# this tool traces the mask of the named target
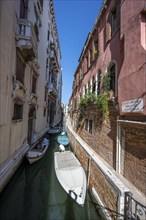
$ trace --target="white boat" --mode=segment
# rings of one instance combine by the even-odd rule
[[[31,149],[30,147],[30,151],[29,149],[26,154],[26,158],[27,158],[30,164],[31,164],[39,160],[43,157],[47,150],[49,145],[49,140],[45,138],[43,140],[39,142],[39,140]]]
[[[54,155],[54,163],[56,175],[58,179],[58,180],[64,189],[78,204],[83,206],[85,201],[86,191],[86,187],[87,187],[85,171],[84,170],[80,163],[73,153],[74,152],[69,151],[66,151],[62,152],[55,152]]]

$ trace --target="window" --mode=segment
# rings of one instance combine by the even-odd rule
[[[48,30],[47,40],[49,41],[50,37],[50,31]]]
[[[110,69],[109,74],[110,72],[110,90],[112,90],[115,96],[115,63]]]
[[[146,26],[146,11],[143,11],[141,14],[141,43],[142,47],[146,50],[146,32],[145,34]]]
[[[95,93],[96,87],[95,77],[93,75],[92,80],[92,93]]]
[[[83,79],[84,72],[83,69],[83,63],[80,69],[80,79]]]
[[[87,86],[85,84],[85,95],[87,95]]]
[[[20,18],[27,19],[28,7],[28,0],[21,0],[20,3]]]
[[[91,90],[90,81],[88,81],[88,92],[89,94]]]
[[[99,69],[97,77],[97,95],[101,94],[100,93],[101,81],[101,71]]]
[[[92,134],[92,129],[93,121],[91,120],[89,120],[89,133]]]
[[[44,100],[47,101],[47,94],[48,92],[46,88],[45,91]]]
[[[32,93],[36,93],[36,87],[37,79],[35,75],[33,73],[32,84]]]
[[[24,83],[24,79],[25,65],[24,63],[18,54],[16,54],[16,80],[20,81],[23,85]]]
[[[46,115],[46,108],[44,108],[43,116],[45,117]]]
[[[117,27],[117,16],[116,7],[111,13],[111,30],[112,30],[111,34],[114,35],[115,31],[116,33]]]
[[[22,119],[23,115],[23,105],[22,104],[14,103],[14,111],[12,120],[18,120]]]
[[[34,9],[35,19],[36,21],[34,26],[34,30],[36,35],[37,41],[39,41],[39,28],[41,25],[40,17],[39,16],[38,12],[36,8],[36,5],[34,5]]]
[[[43,11],[43,0],[40,0],[40,4]]]
[[[85,119],[85,130],[88,131],[88,119]]]
[[[120,24],[120,2],[122,1],[118,0],[113,8],[109,14],[107,19],[106,28],[106,42],[108,42],[115,33],[117,30]]]
[[[89,50],[90,62],[90,66],[92,63],[92,49]]]
[[[93,59],[96,59],[94,58],[98,56],[98,40],[94,40],[94,48]]]
[[[94,50],[98,50],[98,40],[94,40]]]
[[[88,60],[88,55],[86,58],[86,72],[88,69],[88,65],[89,67]]]

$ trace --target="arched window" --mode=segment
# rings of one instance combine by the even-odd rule
[[[95,77],[93,75],[92,80],[92,93],[95,93],[96,87]]]
[[[100,93],[101,81],[101,70],[98,70],[97,77],[97,95],[101,94]]]
[[[110,81],[109,86],[110,88],[108,89],[112,90],[114,95],[115,95],[115,85],[116,81],[115,83],[116,77],[116,68],[114,63],[109,69],[108,74],[109,72]]]
[[[90,89],[90,81],[88,81],[88,92],[89,94],[91,90]]]
[[[85,84],[85,95],[87,95],[87,86]]]

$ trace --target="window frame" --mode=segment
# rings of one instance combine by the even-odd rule
[[[13,116],[12,119],[14,121],[18,121],[23,120],[23,104],[20,100],[20,102],[14,102]]]

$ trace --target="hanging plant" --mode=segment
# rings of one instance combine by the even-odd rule
[[[109,111],[108,98],[108,94],[109,93],[105,92],[104,93],[99,95],[98,97],[97,95],[97,99],[96,104],[98,108],[101,108],[102,114],[104,119],[108,119],[107,118],[109,115]]]
[[[79,106],[78,105],[79,114],[79,118],[82,118],[84,109],[85,107],[86,106],[90,104],[96,104],[97,108],[101,109],[103,118],[106,119],[108,117],[109,113],[108,98],[108,93],[106,92],[103,93],[97,96],[94,94],[90,93],[80,99]]]

